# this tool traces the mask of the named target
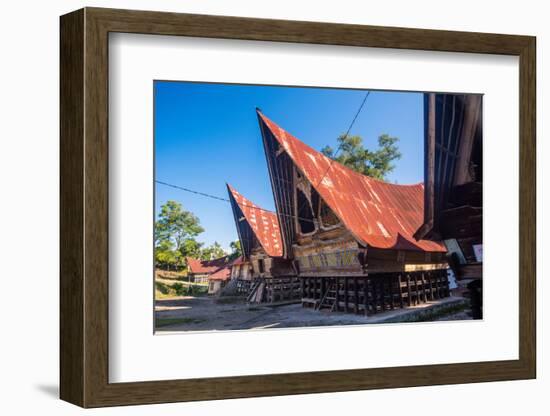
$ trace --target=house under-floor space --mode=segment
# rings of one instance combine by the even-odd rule
[[[337,276],[333,277],[323,276],[301,277],[301,297],[303,306],[329,310],[369,315],[404,307],[417,305],[450,296],[446,269],[426,271],[378,273],[368,276]]]

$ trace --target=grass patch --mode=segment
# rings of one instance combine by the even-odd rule
[[[157,328],[174,325],[181,324],[194,324],[201,323],[206,321],[206,319],[192,318],[156,318],[155,321],[155,327]]]
[[[157,280],[155,282],[155,291],[156,299],[162,299],[179,296],[204,296],[208,294],[208,286],[200,284],[191,284],[183,282],[179,282],[169,283]]]

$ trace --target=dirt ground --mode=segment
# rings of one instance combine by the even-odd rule
[[[436,302],[431,302],[413,307],[380,313],[368,317],[351,313],[320,311],[302,307],[299,303],[278,306],[256,305],[248,305],[241,300],[235,300],[219,303],[216,298],[204,296],[200,297],[187,296],[168,299],[157,300],[155,308],[156,331],[163,332],[230,330],[280,328],[364,324],[415,320],[415,314],[422,313],[435,308],[442,308],[456,304],[458,298],[449,298]],[[472,319],[464,310],[454,311],[436,317],[432,320],[463,320]]]

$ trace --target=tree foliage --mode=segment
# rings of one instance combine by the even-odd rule
[[[162,266],[170,268],[171,266],[182,267],[185,256],[194,256],[200,252],[201,245],[194,238],[205,230],[200,226],[200,221],[194,214],[189,211],[184,210],[181,204],[175,201],[170,200],[161,206],[161,209],[154,227],[155,251],[155,261],[158,266]]]
[[[180,250],[183,256],[185,257],[200,258],[201,253],[203,245],[203,243],[201,243],[193,239],[188,239],[186,240],[185,240]]]
[[[230,247],[231,251],[230,258],[233,260],[241,256],[242,256],[242,249],[240,240],[237,240],[230,243]]]
[[[203,260],[213,260],[227,255],[227,253],[217,241],[216,240],[213,244],[201,250],[200,258]]]
[[[155,261],[157,265],[162,266],[169,269],[177,265],[181,262],[182,258],[181,253],[175,250],[174,249],[173,243],[168,240],[162,240],[155,248]]]
[[[363,145],[363,139],[359,136],[350,136],[344,134],[338,137],[338,147],[340,151],[338,155],[330,146],[326,146],[320,151],[326,156],[362,174],[378,179],[385,180],[387,176],[396,166],[392,163],[402,157],[397,144],[399,140],[397,137],[393,137],[387,134],[383,134],[378,137],[378,149],[373,151],[365,148]]]
[[[173,200],[169,200],[165,204],[161,206],[161,210],[159,214],[159,219],[156,224],[155,229],[155,233],[158,241],[169,240],[173,242],[176,250],[180,250],[186,240],[194,238],[205,230],[200,225],[200,221],[194,214],[189,211],[184,210],[181,204]]]

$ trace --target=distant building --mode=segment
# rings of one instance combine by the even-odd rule
[[[300,276],[303,304],[321,308],[368,313],[373,313],[435,299],[449,295],[447,275],[446,248],[440,241],[417,240],[412,236],[424,220],[424,184],[398,185],[377,180],[358,173],[328,158],[291,135],[258,111],[258,117],[272,185],[281,237],[277,261]]]
[[[199,283],[208,283],[210,275],[218,271],[229,263],[229,256],[225,256],[220,258],[211,260],[204,260],[196,259],[189,257],[186,258],[187,264],[187,269],[189,280],[190,282]]]

